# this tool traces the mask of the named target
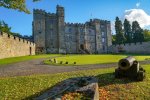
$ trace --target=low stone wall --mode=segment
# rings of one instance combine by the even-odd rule
[[[136,43],[126,44],[116,45],[112,45],[109,50],[109,51],[113,53],[117,53],[121,51],[121,52],[130,53],[145,54],[150,54],[150,41],[148,42],[137,43],[135,44]]]
[[[34,43],[23,39],[18,37],[16,37],[12,35],[6,34],[8,33],[0,32],[0,59],[4,58],[13,57],[22,56],[31,55],[35,55],[35,45]]]

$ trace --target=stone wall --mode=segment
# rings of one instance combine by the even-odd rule
[[[120,51],[127,53],[135,53],[139,54],[137,53],[142,54],[150,54],[150,41],[148,42],[144,42],[141,44],[142,43],[138,43],[134,44],[136,43],[127,44],[123,45],[125,44],[117,45],[115,45],[111,46],[109,51],[114,53],[118,53]]]
[[[31,55],[35,55],[35,44],[29,41],[13,36],[6,33],[0,32],[0,59],[4,58],[13,57],[22,56]]]

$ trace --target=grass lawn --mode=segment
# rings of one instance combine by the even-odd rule
[[[42,58],[46,58],[60,55],[58,54],[45,54],[41,55],[38,55],[28,56],[14,57],[10,58],[0,59],[0,65],[2,65],[14,63],[28,60],[37,59]]]
[[[27,99],[31,99],[36,96],[40,94],[41,92],[46,90],[48,89],[57,83],[66,79],[74,77],[89,76],[93,75],[97,77],[99,80],[99,86],[101,90],[105,91],[106,92],[101,92],[102,94],[100,95],[103,95],[111,100],[116,100],[120,99],[133,100],[133,99],[138,100],[149,100],[150,96],[150,65],[144,65],[144,67],[146,71],[146,79],[142,82],[133,82],[127,79],[115,79],[113,74],[114,70],[114,68],[103,69],[99,69],[86,71],[82,71],[66,73],[55,74],[41,75],[28,76],[20,77],[4,78],[0,78],[0,100],[14,100]]]
[[[67,65],[73,65],[74,62],[76,62],[76,65],[82,65],[91,64],[95,64],[110,63],[117,62],[122,58],[129,56],[127,55],[115,55],[107,54],[104,54],[100,55],[71,55],[71,56],[69,55],[61,57],[56,58],[57,62],[58,63],[54,65],[60,65],[60,61],[63,61],[63,65],[65,65],[65,61],[66,62],[70,63]],[[142,61],[146,59],[146,58],[150,58],[150,56],[142,55],[134,55],[134,56],[138,61]],[[43,61],[46,63],[44,64],[55,64],[53,63],[52,63],[48,60]]]

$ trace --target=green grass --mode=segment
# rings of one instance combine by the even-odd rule
[[[127,79],[115,79],[113,74],[114,70],[114,68],[102,69],[90,70],[86,71],[82,71],[65,73],[54,74],[42,75],[26,76],[22,77],[4,78],[0,78],[0,100],[14,100],[27,99],[31,99],[46,90],[53,86],[57,83],[64,80],[68,79],[68,78],[85,76],[89,76],[93,75],[97,77],[99,81],[99,87],[104,89],[107,91],[109,91],[109,96],[110,100],[126,99],[127,100],[133,99],[138,100],[148,100],[150,97],[150,65],[145,65],[144,67],[146,71],[146,79],[142,82],[133,82]]]
[[[3,65],[15,63],[28,60],[37,59],[42,58],[46,58],[60,55],[58,54],[45,54],[41,55],[38,55],[28,56],[14,57],[10,58],[0,59],[0,65]]]
[[[105,54],[101,55],[74,55],[70,56],[70,55],[65,56],[56,58],[57,62],[57,64],[52,63],[48,60],[43,61],[45,62],[43,63],[48,64],[60,65],[60,61],[63,61],[63,65],[66,65],[65,62],[69,62],[68,66],[69,65],[73,65],[74,62],[76,62],[76,65],[80,65],[93,64],[97,64],[108,63],[112,63],[117,62],[121,59],[128,56],[129,55],[114,55],[108,54]],[[150,58],[150,56],[142,55],[134,55],[134,56],[138,61],[142,61],[146,59],[146,58]]]

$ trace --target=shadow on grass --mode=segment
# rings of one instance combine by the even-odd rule
[[[103,74],[100,74],[96,76],[95,76],[98,80],[99,86],[101,87],[114,84],[125,84],[135,82],[135,81],[127,79],[127,78],[116,79],[114,76],[114,73],[107,73]],[[74,78],[70,78],[65,80],[58,83],[52,87],[47,88],[47,89],[41,91],[35,94],[25,98],[22,100],[35,100],[35,98],[40,96],[44,93],[50,91],[48,90],[54,89],[52,88],[56,86],[58,86],[63,83],[69,80],[80,78],[84,78],[82,77],[76,77]],[[37,98],[36,100],[38,100]]]
[[[123,78],[117,79],[115,78],[114,73],[104,73],[106,74],[101,74],[95,77],[98,79],[99,86],[103,87],[104,86],[115,84],[125,84],[129,83],[136,82],[135,80],[131,80],[127,78]]]
[[[47,99],[49,100],[49,96],[51,98],[53,98],[57,96],[59,97],[60,94],[63,94],[67,92],[75,92],[75,90],[78,90],[82,87],[93,83],[97,83],[98,82],[97,78],[96,78],[93,76],[86,76],[88,77],[84,76],[86,77],[79,77],[69,78],[58,83],[57,83],[53,86],[41,91],[40,92],[25,98],[22,100],[47,100]],[[90,95],[87,95],[90,97],[92,93],[94,96],[94,93],[92,92],[90,92]],[[89,86],[88,85],[88,90],[92,89],[94,88],[92,88]]]

